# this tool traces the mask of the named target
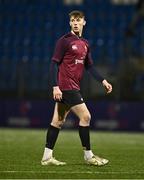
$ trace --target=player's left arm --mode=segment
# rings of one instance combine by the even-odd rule
[[[107,92],[107,93],[111,93],[112,91],[112,86],[105,78],[102,82],[102,83],[105,88]]]
[[[112,91],[112,85],[105,79],[100,75],[94,66],[95,65],[88,65],[86,69],[87,69],[90,74],[98,81],[102,83],[102,84],[105,88],[107,93],[111,93]]]
[[[85,66],[85,67],[92,76],[98,81],[102,83],[102,84],[105,88],[107,93],[111,93],[112,91],[112,86],[105,78],[100,75],[94,66],[93,61],[91,55],[91,53],[89,47],[88,48],[88,52],[86,57]]]

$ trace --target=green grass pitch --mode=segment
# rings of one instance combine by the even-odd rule
[[[41,166],[40,163],[43,152],[45,141],[46,130],[24,129],[4,129],[0,128],[0,178],[3,179],[20,179],[24,178],[29,179],[144,179],[144,134],[136,133],[100,132],[91,131],[91,142],[93,151],[97,154],[104,157],[108,158],[111,162],[107,165],[102,167],[90,166],[84,163],[83,157],[83,153],[77,131],[66,131],[62,130],[60,134],[55,148],[54,155],[58,160],[66,161],[68,165],[62,166]]]

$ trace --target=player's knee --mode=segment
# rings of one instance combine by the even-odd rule
[[[58,121],[58,125],[60,129],[63,125],[65,121],[66,120],[61,120],[63,121]]]
[[[53,119],[52,123],[50,124],[53,125],[54,127],[61,128],[65,121],[65,119]]]
[[[91,118],[91,115],[89,113],[85,113],[81,119],[80,121],[82,121],[80,122],[87,126],[89,126]]]

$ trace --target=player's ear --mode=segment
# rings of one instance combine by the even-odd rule
[[[69,25],[71,26],[71,21],[69,21]]]
[[[86,25],[86,21],[84,19],[83,25],[85,26]]]

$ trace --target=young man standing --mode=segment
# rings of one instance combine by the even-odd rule
[[[92,60],[89,46],[88,41],[82,38],[82,34],[83,28],[86,23],[85,18],[83,12],[79,11],[73,11],[69,14],[70,18],[70,22],[71,32],[65,35],[58,40],[55,49],[54,54],[52,58],[52,65],[51,70],[54,76],[53,83],[53,97],[56,102],[54,112],[53,118],[48,130],[46,140],[46,144],[43,155],[41,163],[43,165],[48,165],[52,164],[57,165],[64,165],[67,163],[56,160],[53,156],[53,151],[60,129],[64,122],[67,115],[70,111],[74,112],[78,116],[79,120],[79,134],[81,142],[83,147],[84,153],[84,159],[88,164],[93,165],[100,166],[104,165],[108,163],[108,159],[101,158],[93,154],[90,145],[89,128],[91,116],[89,111],[86,106],[80,93],[80,81],[83,74],[84,67],[93,75],[93,77],[97,80],[103,84],[103,85],[109,94],[112,90],[112,86],[102,77],[98,74],[93,64],[93,60]]]

